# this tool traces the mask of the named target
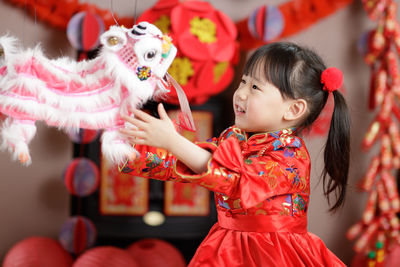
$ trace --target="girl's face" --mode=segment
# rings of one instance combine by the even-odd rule
[[[291,101],[283,98],[279,89],[272,84],[266,81],[263,75],[255,75],[251,76],[243,75],[240,85],[233,95],[233,105],[235,116],[235,125],[239,128],[247,132],[252,132],[256,133],[263,132],[268,132],[278,130],[289,127],[284,120],[284,114],[289,108]]]

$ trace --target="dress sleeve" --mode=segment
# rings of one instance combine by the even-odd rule
[[[176,161],[174,156],[164,149],[149,146],[139,145],[135,145],[135,149],[140,153],[139,157],[132,161],[128,161],[122,169],[121,172],[129,174],[134,176],[138,176],[146,178],[150,178],[167,181],[170,180],[178,180],[174,177],[171,177],[172,167]]]
[[[195,174],[177,160],[174,171],[175,175],[181,179],[196,183],[210,190],[221,193],[233,199],[240,199],[241,208],[249,208],[254,206],[268,198],[283,193],[288,193],[292,187],[291,178],[285,168],[285,159],[283,153],[279,152],[272,152],[265,156],[255,157],[244,159],[239,143],[236,138],[229,138],[221,142],[218,147],[207,144],[198,144],[203,147],[206,146],[210,149],[212,149],[213,155],[208,164],[208,168],[206,172],[201,174]]]

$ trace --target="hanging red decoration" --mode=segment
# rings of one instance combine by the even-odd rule
[[[377,21],[377,27],[363,37],[365,41],[361,41],[364,59],[371,69],[370,97],[369,104],[370,109],[378,109],[377,114],[371,123],[365,135],[362,143],[363,149],[368,150],[380,140],[380,148],[377,155],[373,156],[364,176],[359,183],[359,187],[364,191],[368,192],[368,198],[361,220],[352,226],[347,233],[348,239],[355,240],[354,249],[357,253],[363,255],[365,262],[364,266],[384,266],[386,256],[400,244],[400,221],[397,215],[400,210],[400,200],[396,181],[399,175],[400,159],[400,135],[398,123],[400,119],[400,109],[395,98],[400,96],[400,80],[398,64],[400,49],[400,24],[397,18],[397,3],[393,0],[362,0],[364,8],[370,18]]]
[[[174,1],[160,0],[151,8],[143,12],[137,21],[148,21],[156,25],[165,33],[169,34],[178,50],[178,54],[171,66],[169,72],[180,84],[183,88],[189,100],[193,104],[201,104],[207,101],[209,97],[219,93],[227,87],[231,81],[234,73],[233,68],[238,51],[238,46],[236,42],[237,33],[235,25],[225,14],[218,10],[214,9],[210,3],[202,1]],[[178,100],[175,92],[171,92],[166,101],[173,104],[177,104]]]
[[[67,30],[67,35],[68,39],[73,47],[79,51],[88,51],[96,49],[100,43],[100,36],[104,31],[104,23],[101,18],[97,15],[89,12],[79,12],[72,17],[68,23]]]
[[[94,245],[97,237],[97,231],[93,223],[87,218],[83,216],[74,216],[69,218],[68,218],[61,228],[59,236],[59,240],[62,246],[68,251],[73,254],[78,255]]]
[[[66,131],[67,134],[71,140],[72,141],[75,143],[80,144],[87,144],[92,142],[99,137],[100,133],[100,131],[99,130],[95,130],[87,129],[80,128],[78,131],[74,130]]]
[[[99,169],[95,163],[89,159],[81,157],[83,158],[76,158],[69,163],[64,172],[64,176],[63,177],[65,186],[70,194],[82,197],[87,196],[93,193],[98,187],[100,179]]]
[[[60,243],[53,239],[45,237],[30,237],[20,241],[16,244],[9,250],[5,256],[2,267],[55,267],[53,266],[62,267],[69,267],[73,265],[73,260],[71,256],[60,244]]]
[[[327,16],[333,13],[337,10],[353,2],[353,0],[298,0],[294,1],[288,1],[276,7],[259,7],[248,17],[238,22],[237,25],[239,36],[240,48],[247,51],[254,49],[264,44],[296,33],[307,28],[322,18]]]

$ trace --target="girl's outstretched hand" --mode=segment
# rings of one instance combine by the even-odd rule
[[[135,144],[151,146],[165,149],[174,155],[195,173],[201,173],[207,170],[207,166],[208,162],[212,156],[210,152],[198,146],[179,134],[175,129],[174,124],[168,116],[162,104],[159,104],[158,111],[160,118],[160,120],[140,110],[133,110],[132,113],[136,117],[122,116],[122,119],[126,121],[127,125],[119,131],[127,137],[131,143]]]
[[[158,111],[160,119],[154,117],[140,110],[136,109],[132,111],[134,118],[128,116],[122,115],[122,119],[127,122],[129,126],[121,129],[120,132],[128,137],[131,143],[152,146],[167,149],[165,150],[170,150],[173,145],[174,139],[179,135],[175,129],[174,125],[172,121],[168,116],[161,102],[158,106]]]

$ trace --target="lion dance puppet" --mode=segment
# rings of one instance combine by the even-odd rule
[[[125,125],[120,116],[122,114],[130,115],[131,108],[140,108],[144,103],[152,98],[161,97],[174,86],[177,91],[186,126],[195,129],[187,100],[182,90],[167,72],[177,52],[169,37],[165,35],[155,26],[146,22],[142,22],[129,29],[124,27],[114,26],[100,36],[101,48],[98,57],[91,60],[78,62],[68,58],[63,58],[51,60],[45,57],[39,46],[33,49],[23,50],[16,45],[17,40],[7,35],[0,38],[0,111],[3,115],[2,125],[0,129],[1,147],[11,152],[14,158],[26,165],[32,164],[28,146],[36,132],[35,121],[43,121],[48,125],[67,130],[83,128],[88,129],[103,130],[101,138],[101,150],[105,158],[119,165],[136,156],[137,152],[117,130]]]

